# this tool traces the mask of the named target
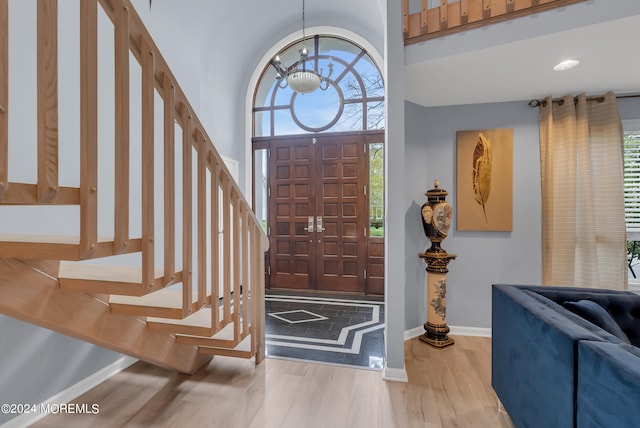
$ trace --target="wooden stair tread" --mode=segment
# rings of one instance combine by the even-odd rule
[[[168,308],[177,309],[182,307],[182,290],[166,289],[162,289],[143,296],[136,297],[132,296],[127,296],[111,295],[109,302],[111,304],[136,306],[140,307],[149,306],[147,307]],[[193,299],[193,303],[197,303],[197,297],[194,292]]]
[[[147,324],[160,324],[176,326],[198,327],[203,328],[210,328],[212,323],[211,316],[211,310],[209,307],[205,307],[182,319],[171,319],[152,317],[147,317]]]
[[[142,281],[142,270],[140,266],[125,266],[103,265],[94,265],[70,262],[61,262],[60,267],[60,278],[85,280],[88,281],[97,281],[140,284]],[[159,279],[164,277],[164,269],[160,267],[155,269],[155,279]]]
[[[235,322],[230,322],[220,330],[208,336],[200,335],[180,334],[176,334],[176,339],[178,343],[188,344],[196,346],[212,347],[217,348],[231,350],[229,349],[234,349],[243,338],[243,337],[234,338],[235,326]]]
[[[202,346],[198,346],[198,351],[200,354],[211,355],[217,355],[234,357],[243,358],[251,358],[255,355],[252,351],[252,336],[247,336],[234,347],[232,348],[225,348]]]
[[[134,296],[141,296],[154,290],[142,286],[142,270],[140,266],[134,266],[96,265],[62,261],[60,265],[59,279],[61,288],[65,290],[83,291],[90,293],[95,293]],[[164,280],[164,269],[160,267],[155,269],[154,285],[155,289],[161,288],[165,285]]]
[[[78,245],[80,240],[79,236],[50,235],[41,235],[19,234],[2,234],[0,237],[0,241],[5,242],[36,243],[64,244],[62,245],[70,244],[74,244]]]

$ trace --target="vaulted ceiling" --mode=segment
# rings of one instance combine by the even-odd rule
[[[405,47],[407,100],[425,106],[449,105],[517,100],[579,92],[595,93],[611,90],[621,93],[640,92],[640,57],[637,53],[637,42],[640,38],[640,0],[590,0],[585,2]],[[153,16],[154,34],[163,34],[160,38],[172,38],[180,46],[185,58],[181,66],[197,69],[215,82],[211,88],[241,90],[240,78],[245,82],[264,54],[285,37],[301,29],[301,0],[246,0],[242,3],[204,0],[154,0],[151,12],[147,0],[134,0],[136,7]],[[344,28],[363,36],[383,54],[384,21],[382,0],[306,0],[306,26],[332,26]],[[568,57],[576,57],[582,62],[578,68],[562,73],[550,70],[555,63]],[[195,63],[193,58],[199,58],[201,63]]]

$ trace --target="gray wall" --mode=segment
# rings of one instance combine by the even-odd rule
[[[622,120],[633,120],[640,119],[640,98],[622,98],[617,101],[620,116]]]
[[[454,205],[454,219],[450,233],[442,247],[458,256],[449,266],[447,297],[447,323],[451,326],[478,327],[488,328],[491,324],[491,312],[490,291],[492,283],[540,283],[541,277],[540,194],[538,110],[528,107],[526,101],[518,102],[427,108],[406,102],[405,114],[406,132],[405,157],[406,238],[405,246],[406,274],[405,315],[406,329],[418,328],[426,321],[425,264],[417,255],[427,247],[428,241],[424,235],[420,219],[420,207],[426,200],[424,192],[433,187],[433,179],[439,179],[441,187],[449,192],[448,201]],[[456,203],[456,130],[514,128],[513,161],[513,232],[464,232],[455,230]]]
[[[39,404],[121,358],[121,355],[20,321],[0,315],[0,403],[18,404],[23,403]],[[0,425],[19,415],[0,413]]]
[[[450,234],[443,243],[444,249],[459,256],[450,265],[447,294],[447,323],[452,326],[491,328],[491,313],[490,288],[492,283],[541,283],[541,225],[538,109],[527,107],[527,101],[514,102],[427,108],[407,102],[405,108],[406,137],[405,156],[406,239],[405,244],[406,289],[405,298],[405,326],[407,330],[421,326],[426,320],[425,265],[416,255],[427,248],[428,240],[424,236],[420,219],[420,207],[426,200],[424,192],[433,187],[433,179],[439,179],[442,187],[449,192],[448,201],[454,205],[454,221]],[[455,230],[456,200],[455,164],[456,160],[456,130],[514,128],[513,181],[513,232],[472,232]],[[621,120],[640,119],[640,98],[621,99],[617,101]]]

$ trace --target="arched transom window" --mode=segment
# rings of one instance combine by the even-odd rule
[[[256,91],[254,102],[254,137],[279,136],[309,133],[363,131],[384,129],[384,84],[378,68],[365,50],[349,41],[333,36],[316,36],[306,41],[306,46],[309,51],[308,64],[313,64],[314,68],[327,76],[331,63],[333,68],[327,90],[317,90],[308,94],[297,94],[288,87],[282,88],[277,84],[275,69],[270,64],[265,70]],[[282,65],[288,67],[297,65],[302,44],[300,41],[289,46],[279,53]]]

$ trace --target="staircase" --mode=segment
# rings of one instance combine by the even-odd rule
[[[59,18],[69,14],[59,10],[58,0],[38,0],[35,12],[36,64],[37,99],[33,100],[38,154],[25,164],[24,155],[15,156],[21,144],[9,132],[16,97],[13,87],[9,50],[16,25],[11,25],[11,7],[23,7],[23,3],[0,0],[0,313],[180,372],[193,373],[217,355],[252,358],[259,364],[264,357],[264,253],[269,245],[263,230],[129,0],[80,0],[73,18],[79,26],[78,49],[79,67],[79,119],[75,124],[79,151],[69,156],[66,141],[59,137],[61,107],[59,70],[69,70],[58,50],[71,48],[60,45]],[[77,233],[71,236],[58,235],[59,224],[48,224],[58,208],[78,216]],[[11,208],[19,206],[37,218],[33,233],[15,234]],[[61,185],[61,159],[78,159],[79,186]],[[104,84],[102,36],[107,30],[113,44],[109,67],[113,74],[112,82]],[[10,180],[30,163],[38,166],[33,182]],[[103,86],[112,87],[113,106],[104,105]],[[104,119],[105,111],[115,106],[112,122]],[[105,144],[112,153],[113,160],[103,158]],[[105,126],[110,126],[111,139],[103,137]]]

